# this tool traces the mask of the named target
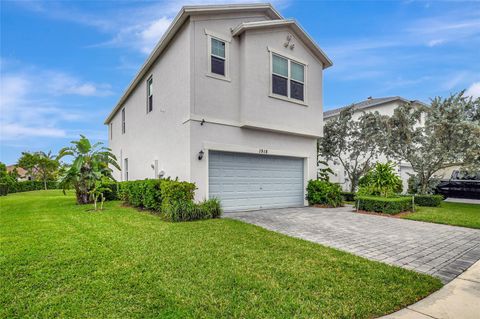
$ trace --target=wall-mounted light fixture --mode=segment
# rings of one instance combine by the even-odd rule
[[[198,160],[202,160],[204,155],[204,151],[202,149],[198,154]]]
[[[202,119],[202,121],[200,123],[201,126],[203,126],[205,122],[205,119]]]

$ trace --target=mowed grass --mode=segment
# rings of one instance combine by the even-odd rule
[[[107,203],[104,212],[86,211],[92,207],[75,205],[73,195],[65,196],[59,191],[39,191],[10,195],[0,198],[0,318],[80,318],[288,318],[370,318],[392,312],[416,301],[441,287],[440,281],[429,276],[371,261],[312,243],[288,237],[237,221],[224,219],[182,223],[168,223],[151,214],[124,207],[118,202]]]
[[[467,227],[480,229],[480,205],[476,204],[470,204],[447,202],[442,202],[440,207],[416,207],[417,211],[403,216],[403,218],[420,221],[421,221]]]

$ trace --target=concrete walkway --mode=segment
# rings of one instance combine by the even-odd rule
[[[477,262],[465,272],[439,290],[424,299],[393,314],[382,317],[384,319],[476,319],[480,318],[480,262]]]
[[[342,250],[373,260],[379,261],[439,277],[445,283],[452,280],[473,264],[480,259],[480,230],[393,218],[355,213],[351,207],[344,207],[333,209],[306,207],[304,208],[274,209],[247,212],[227,213],[223,217],[237,219],[294,237],[300,238]]]

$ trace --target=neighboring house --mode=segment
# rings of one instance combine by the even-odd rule
[[[323,70],[333,64],[325,54],[295,21],[285,19],[269,4],[238,5],[186,6],[179,13],[105,121],[109,128],[109,145],[118,158],[122,171],[113,172],[118,180],[133,180],[149,178],[170,177],[193,182],[197,185],[196,200],[215,197],[220,199],[225,211],[280,207],[305,206],[305,188],[307,180],[316,178],[316,141],[322,134],[322,96]]]
[[[34,179],[32,177],[24,168],[16,166],[17,165],[9,165],[6,167],[8,174],[16,169],[18,174],[18,181],[25,181]]]
[[[418,100],[413,101],[397,96],[393,97],[375,98],[370,97],[363,101],[353,104],[354,111],[353,119],[356,120],[365,113],[378,111],[382,115],[392,116],[396,107],[411,102],[415,105],[426,105]],[[340,163],[336,161],[329,162],[330,168],[334,171],[334,175],[330,178],[332,182],[340,183],[343,190],[348,191],[350,190],[350,182],[346,173]],[[411,165],[405,162],[390,160],[395,163],[397,172],[402,179],[404,192],[406,192],[408,188],[408,179],[413,172]],[[337,117],[341,111],[351,106],[351,104],[344,107],[326,111],[323,114],[324,122]],[[389,160],[385,155],[380,154],[379,158],[375,161],[380,162],[385,162]]]

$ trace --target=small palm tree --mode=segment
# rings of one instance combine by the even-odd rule
[[[112,171],[110,165],[120,170],[119,166],[114,155],[108,147],[102,147],[103,143],[99,142],[92,145],[88,139],[84,136],[80,135],[81,138],[77,141],[72,141],[73,146],[62,148],[59,153],[58,159],[68,156],[73,156],[74,160],[61,178],[59,182],[64,191],[72,186],[75,189],[77,202],[79,204],[86,204],[93,201],[92,191],[95,187],[96,183],[104,179],[114,180],[112,176]]]

